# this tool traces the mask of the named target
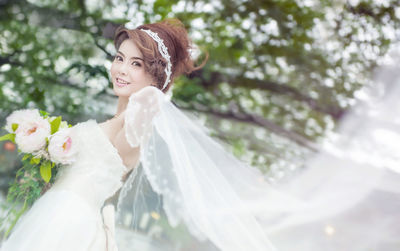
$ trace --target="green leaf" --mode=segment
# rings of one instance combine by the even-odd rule
[[[34,157],[30,160],[30,164],[32,164],[36,165],[40,163],[41,158],[39,157]]]
[[[0,137],[0,141],[4,141],[9,140],[13,142],[14,144],[15,142],[15,133],[11,133],[4,135]]]
[[[41,116],[45,117],[46,119],[48,117],[49,113],[45,112],[47,111],[40,110],[39,112]]]
[[[27,159],[32,155],[29,154],[25,154],[22,159],[22,161],[23,161]]]
[[[54,134],[59,128],[61,121],[62,117],[60,116],[59,116],[51,122],[51,134]]]
[[[12,129],[14,133],[17,129],[19,125],[17,123],[13,123],[12,125]]]
[[[51,177],[51,162],[49,161],[45,161],[40,167],[40,172],[41,176],[46,183],[48,183],[50,181]]]

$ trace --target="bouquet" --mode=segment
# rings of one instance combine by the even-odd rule
[[[17,145],[18,152],[22,154],[22,167],[17,170],[16,177],[13,183],[10,184],[6,200],[10,207],[6,216],[0,221],[0,225],[4,225],[4,221],[12,221],[5,235],[7,236],[19,218],[34,202],[39,197],[54,183],[55,177],[58,171],[61,166],[71,164],[75,161],[76,155],[76,147],[71,137],[71,126],[66,121],[62,121],[62,117],[49,116],[47,112],[34,109],[24,109],[15,111],[7,117],[5,128],[9,133],[0,137],[0,141],[10,140]],[[15,209],[19,202],[23,204],[22,208]]]

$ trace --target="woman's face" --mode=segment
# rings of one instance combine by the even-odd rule
[[[114,93],[120,97],[128,97],[132,94],[147,86],[154,85],[155,81],[154,81],[149,73],[145,71],[143,59],[142,54],[135,44],[132,40],[126,39],[121,44],[113,62],[110,70]]]

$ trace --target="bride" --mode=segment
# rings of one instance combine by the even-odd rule
[[[147,203],[143,198],[147,183],[160,199],[162,210],[172,228],[183,226],[200,243],[209,243],[209,245],[186,247],[195,250],[258,250],[263,251],[288,250],[398,250],[400,244],[398,237],[400,230],[400,186],[399,173],[394,171],[399,159],[391,158],[391,163],[378,161],[398,156],[396,144],[385,144],[387,136],[400,139],[398,121],[391,121],[400,105],[396,97],[388,95],[370,114],[365,112],[367,108],[361,107],[362,115],[357,124],[350,121],[343,123],[340,139],[307,163],[307,167],[282,184],[269,185],[257,170],[236,159],[208,136],[205,128],[192,121],[174,106],[165,94],[171,86],[175,77],[196,69],[190,55],[190,42],[181,23],[175,19],[158,23],[142,25],[133,30],[122,28],[117,30],[114,41],[117,52],[110,71],[114,90],[119,99],[115,117],[101,124],[92,119],[72,127],[72,140],[78,147],[78,156],[75,162],[61,170],[55,183],[18,222],[10,236],[2,245],[1,251],[34,250],[124,250],[117,240],[122,236],[114,228],[123,225],[137,230],[139,209]],[[143,250],[134,239],[128,239],[127,250]],[[117,208],[105,203],[111,197],[117,197]],[[385,147],[383,151],[370,151],[373,146]],[[399,93],[399,88],[395,85],[389,93]],[[162,250],[170,250],[165,246]]]
[[[118,98],[117,114],[111,119],[102,123],[91,120],[78,124],[73,127],[72,139],[79,148],[79,156],[75,163],[61,171],[56,182],[32,207],[28,213],[19,221],[10,237],[1,245],[3,251],[24,250],[116,250],[113,240],[113,210],[108,207],[104,208],[102,217],[100,210],[106,199],[113,195],[122,186],[124,177],[138,164],[140,153],[140,144],[145,135],[146,128],[141,126],[148,126],[158,107],[157,102],[149,103],[147,98],[155,95],[156,88],[165,93],[173,83],[173,79],[183,73],[188,73],[196,69],[189,55],[190,43],[186,31],[178,20],[171,20],[166,22],[143,25],[133,30],[121,28],[116,33],[114,42],[117,50],[111,69],[111,75],[114,91]],[[133,110],[126,112],[129,101],[134,106],[142,105],[146,107],[139,113]],[[146,109],[155,109],[149,112],[145,114]],[[144,90],[144,86],[153,88]]]

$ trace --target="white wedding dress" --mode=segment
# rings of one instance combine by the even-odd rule
[[[123,184],[121,180],[127,170],[122,161],[116,149],[111,143],[96,121],[92,119],[85,122],[79,123],[72,127],[72,139],[78,147],[78,158],[72,165],[63,167],[55,183],[42,197],[37,200],[29,211],[19,220],[8,239],[3,243],[1,251],[88,251],[116,250],[114,243],[113,226],[106,226],[103,220],[102,207],[106,199],[113,195]]]

